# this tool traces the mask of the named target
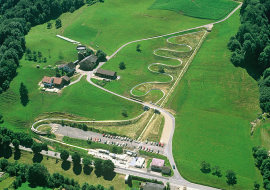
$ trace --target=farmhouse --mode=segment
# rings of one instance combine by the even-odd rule
[[[115,79],[116,75],[116,72],[102,69],[98,69],[95,74],[97,76],[103,77],[104,78]]]
[[[83,59],[79,62],[80,68],[81,70],[85,70],[89,71],[94,69],[94,68],[97,64],[97,58],[98,60],[97,56],[93,55],[89,55],[91,56],[88,56]],[[79,59],[80,61],[80,58]]]
[[[71,62],[67,64],[62,64],[58,66],[58,69],[62,70],[62,69],[67,72],[71,72],[75,71],[76,65],[73,63]]]
[[[63,78],[53,77],[53,83],[55,87],[62,87],[64,82],[62,79]]]
[[[42,81],[42,82],[44,85],[44,87],[51,87],[53,82],[53,78],[51,77],[44,76],[44,77]]]
[[[153,183],[147,182],[144,184],[142,184],[142,186],[143,190],[165,190],[165,188],[166,190],[165,185]]]
[[[162,170],[163,165],[164,167],[165,161],[165,160],[154,158],[153,157],[151,164],[151,169],[154,170]]]
[[[42,82],[44,85],[44,87],[54,87],[52,86],[60,88],[65,84],[65,81],[70,80],[69,77],[65,77],[67,76],[63,77],[66,79],[55,77],[50,77],[44,76],[44,77],[42,81]]]

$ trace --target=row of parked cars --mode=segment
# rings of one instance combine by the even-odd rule
[[[113,142],[114,141],[111,142],[106,140],[105,139],[104,144],[112,145],[121,146],[127,146],[127,143],[123,143]]]
[[[154,150],[146,147],[138,146],[138,149],[146,151],[153,153],[154,153]],[[159,153],[159,151],[158,149],[156,153]]]

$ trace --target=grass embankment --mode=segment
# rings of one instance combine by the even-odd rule
[[[110,186],[114,186],[116,190],[117,189],[126,189],[126,185],[127,186],[124,182],[124,175],[122,175],[114,173],[114,175],[103,177],[105,176],[96,175],[95,170],[96,169],[94,169],[90,171],[85,171],[83,166],[74,168],[72,163],[71,162],[69,166],[66,165],[62,166],[62,161],[56,162],[56,160],[57,159],[49,157],[47,160],[47,157],[43,156],[43,158],[41,162],[40,163],[44,165],[48,170],[48,171],[52,174],[56,172],[65,176],[65,177],[74,178],[74,180],[79,182],[80,186],[81,185],[85,182],[86,182],[95,186],[99,184],[102,184],[105,188],[109,188]],[[21,151],[21,156],[18,162],[23,163],[33,164],[33,154],[29,152],[23,151]],[[8,160],[9,162],[13,162],[15,161],[13,156],[11,156]]]
[[[147,139],[148,137],[148,141],[160,142],[165,120],[164,116],[161,114],[155,114],[153,119],[151,123],[150,123],[148,127],[141,138],[141,141],[143,141]]]
[[[169,89],[173,84],[173,81],[171,82],[171,77],[160,73],[156,73],[149,71],[148,66],[153,63],[162,63],[166,65],[180,66],[178,67],[173,67],[165,66],[165,72],[172,75],[175,80],[178,75],[183,67],[180,61],[162,57],[154,55],[154,50],[161,48],[173,49],[178,49],[179,44],[172,44],[167,42],[167,38],[172,36],[163,37],[140,42],[137,42],[141,45],[139,53],[136,49],[137,43],[132,43],[132,44],[126,46],[113,58],[109,60],[107,64],[103,65],[102,68],[105,69],[117,71],[117,75],[121,76],[120,80],[116,80],[106,84],[105,88],[122,95],[127,96],[131,96],[130,91],[133,87],[141,83],[148,82],[169,82],[171,83],[160,84],[149,83],[141,85],[137,87],[133,90],[133,94],[138,96],[142,96],[151,89],[160,89],[167,93]],[[186,34],[202,30],[200,29],[175,34],[177,43],[182,43],[187,42],[194,50],[197,45],[203,34],[203,32],[192,34]],[[150,101],[155,102],[161,98],[162,98],[163,94],[162,92],[155,90],[145,96],[135,98],[141,99],[145,101]],[[193,51],[189,52],[178,52],[178,57],[182,60],[184,65]],[[119,63],[123,61],[126,65],[126,69],[122,70],[119,69]],[[152,65],[151,69],[158,72],[158,66]],[[182,35],[184,36],[177,36]]]
[[[34,74],[40,70],[25,69],[22,67],[19,71],[19,75],[12,81],[10,89],[6,92],[0,95],[0,100],[1,104],[0,111],[4,116],[5,121],[4,125],[16,131],[21,130],[25,130],[25,128],[30,128],[31,125],[37,117],[42,118],[41,116],[45,113],[50,112],[57,112],[56,114],[46,114],[46,116],[54,118],[61,115],[59,112],[68,113],[89,119],[86,120],[119,120],[130,119],[135,117],[142,113],[142,109],[141,105],[126,100],[110,94],[99,89],[90,84],[86,81],[84,76],[81,81],[62,90],[62,93],[53,93],[36,91],[37,83],[40,79],[40,74]],[[28,105],[25,107],[20,104],[19,87],[21,81],[28,87],[30,101]],[[127,108],[128,117],[122,116],[121,112],[123,108]],[[64,118],[68,114],[62,114]]]
[[[0,182],[0,188],[4,189],[7,188],[12,185],[13,181],[17,178],[15,177],[9,177],[4,180]]]
[[[167,157],[163,155],[159,154],[152,153],[140,150],[139,151],[140,155],[144,155],[148,157],[147,161],[146,159],[146,164],[147,166],[145,167],[149,168],[153,158],[157,158],[160,159],[165,160],[165,166],[167,166],[171,167],[170,163]],[[171,175],[169,176],[173,176],[174,174],[172,167],[171,169]],[[162,176],[168,177],[168,175],[161,174],[164,175]]]
[[[227,44],[231,36],[236,33],[240,24],[239,19],[239,10],[227,20],[221,23],[215,25],[212,31],[208,36],[192,63],[188,71],[182,79],[172,95],[173,99],[169,103],[168,107],[177,111],[176,120],[176,126],[173,141],[173,154],[178,168],[184,178],[195,183],[213,186],[224,189],[252,189],[255,181],[262,182],[260,173],[254,165],[252,154],[253,143],[250,134],[250,123],[260,110],[258,100],[258,88],[257,83],[248,73],[245,69],[239,68],[235,68],[229,60],[231,54],[227,48]],[[221,168],[223,177],[219,178],[210,173],[205,174],[200,171],[200,163],[204,160],[210,163],[212,167],[217,165]],[[228,186],[226,182],[226,171],[231,169],[237,174],[237,184],[233,186]]]
[[[224,17],[232,11],[238,4],[238,3],[228,0],[202,0],[198,1],[182,0],[181,1],[177,0],[156,0],[154,4],[150,7],[149,8],[150,10],[155,9],[167,10],[174,11],[178,13],[182,13],[185,15],[198,18],[209,19],[220,19]]]
[[[74,20],[65,30],[63,35],[67,37],[91,46],[97,50],[97,46],[109,55],[110,55],[127,42],[144,38],[156,36],[170,33],[207,24],[213,22],[212,20],[192,18],[176,12],[164,10],[147,10],[156,0],[135,0],[137,1],[129,0],[108,0],[103,3],[97,3],[91,6],[85,6],[75,12],[75,14],[84,8],[79,17]],[[111,32],[116,31],[118,32]]]

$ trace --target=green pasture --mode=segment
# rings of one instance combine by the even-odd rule
[[[211,23],[213,22],[213,20],[205,19],[192,18],[176,12],[165,10],[150,10],[148,9],[156,0],[147,0],[149,1],[141,0],[107,0],[103,3],[99,3],[89,6],[85,6],[73,13],[78,15],[75,20],[69,19],[72,23],[67,26],[64,31],[64,36],[70,38],[97,49],[98,47],[109,55],[110,55],[123,45],[128,42],[145,38],[162,35]]]
[[[156,73],[149,71],[148,66],[153,63],[162,63],[168,65],[177,66],[181,66],[170,69],[166,67],[164,72],[171,74],[175,78],[177,77],[182,67],[180,61],[173,59],[157,56],[153,53],[155,49],[162,48],[171,49],[173,50],[179,48],[179,44],[172,44],[167,42],[167,38],[172,36],[168,36],[159,38],[130,44],[126,46],[120,51],[115,56],[102,66],[102,69],[112,70],[117,72],[117,75],[121,76],[120,80],[115,80],[110,82],[106,84],[105,88],[122,95],[130,96],[130,90],[135,86],[141,83],[148,82],[169,82],[171,79],[171,77],[160,73]],[[200,38],[203,34],[203,32],[196,33],[192,34],[186,34],[190,33],[202,30],[203,29],[197,29],[199,30],[194,30],[176,34],[173,36],[180,36],[176,39],[181,38],[186,39],[186,35],[190,37],[189,39],[191,42],[191,47],[195,49]],[[137,87],[133,90],[133,94],[137,96],[143,96],[146,92],[152,88],[158,88],[157,85],[151,84],[145,84]],[[161,98],[163,94],[162,92],[153,91],[144,97],[135,97],[140,99],[142,98],[147,101],[151,101],[155,102]],[[183,60],[183,65],[185,63],[192,52],[177,52],[177,57]],[[119,69],[119,62],[124,62],[127,68],[123,70]],[[165,84],[163,88],[169,88],[173,83],[173,82]],[[150,68],[157,71],[158,67],[153,64]],[[140,44],[140,51],[136,51],[137,44]],[[197,43],[195,43],[193,38],[197,39]],[[181,43],[181,40],[178,41]],[[181,36],[178,35],[185,35]]]
[[[115,173],[109,176],[101,176],[97,173],[96,175],[95,169],[91,167],[91,170],[85,170],[84,166],[78,167],[73,168],[73,163],[71,163],[67,165],[63,165],[61,160],[58,159],[58,162],[56,162],[56,159],[44,155],[41,157],[41,161],[40,163],[44,165],[48,170],[51,174],[55,173],[57,172],[65,177],[72,178],[76,181],[78,181],[80,185],[81,185],[86,182],[90,184],[95,186],[99,184],[103,185],[105,188],[109,188],[110,186],[114,186],[116,190],[117,189],[125,189],[127,185],[125,184],[124,179],[125,176],[120,174]],[[21,150],[21,154],[20,158],[17,160],[20,164],[21,163],[33,164],[33,158],[34,154],[30,152],[22,151]],[[20,190],[24,190],[24,187],[23,189],[24,186],[26,190],[28,190],[28,183],[24,183],[19,189]],[[15,162],[14,157],[14,152],[11,157],[7,160],[10,162]],[[43,188],[40,187],[36,188],[38,189],[38,190]],[[49,190],[49,188],[46,189]],[[1,185],[2,181],[0,184]]]
[[[44,92],[37,90],[39,81],[41,80],[44,75],[51,76],[53,75],[53,71],[44,69],[37,69],[31,66],[31,65],[23,65],[18,71],[18,76],[12,81],[11,86],[8,91],[1,94],[0,99],[1,104],[0,111],[4,116],[4,125],[16,131],[21,130],[25,130],[25,128],[29,128],[36,118],[41,116],[49,112],[68,113],[85,118],[99,120],[130,119],[142,113],[141,105],[126,100],[110,94],[97,88],[86,81],[85,76],[77,83],[63,89],[61,93],[54,93]],[[22,81],[26,85],[29,92],[29,97],[30,101],[26,107],[22,106],[20,102],[19,88]],[[123,117],[121,113],[123,108],[127,109],[128,117]],[[51,117],[57,117],[57,114],[47,114]]]
[[[178,168],[182,176],[186,179],[192,182],[216,187],[224,189],[253,189],[254,181],[263,182],[260,173],[255,166],[252,154],[252,149],[254,143],[250,134],[250,122],[254,120],[260,111],[258,99],[259,93],[257,83],[251,76],[253,71],[234,67],[229,60],[231,52],[227,49],[227,44],[231,36],[236,33],[240,24],[239,17],[239,10],[227,20],[221,23],[215,25],[212,31],[207,37],[200,50],[193,61],[191,65],[172,95],[167,107],[176,111],[176,126],[173,141],[173,154]],[[211,173],[204,174],[200,170],[200,164],[203,160],[210,163],[212,167],[216,165],[221,167],[223,177],[219,178]],[[233,186],[228,186],[226,182],[226,171],[231,169],[236,173],[237,180],[237,184]]]
[[[33,190],[31,189],[40,190],[53,190],[53,189],[46,187],[41,187],[39,186],[35,187],[31,187],[29,183],[30,182],[24,182],[26,183],[22,183],[21,187],[17,188],[17,190]]]
[[[179,13],[188,16],[205,19],[213,19],[217,20],[222,18],[229,14],[229,13],[239,4],[235,2],[230,0],[202,0],[198,1],[184,0],[157,0],[148,8],[151,10],[156,9],[173,11],[179,14]]]

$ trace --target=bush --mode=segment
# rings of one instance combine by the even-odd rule
[[[126,69],[126,66],[124,62],[120,62],[119,67],[122,71],[123,70]]]

